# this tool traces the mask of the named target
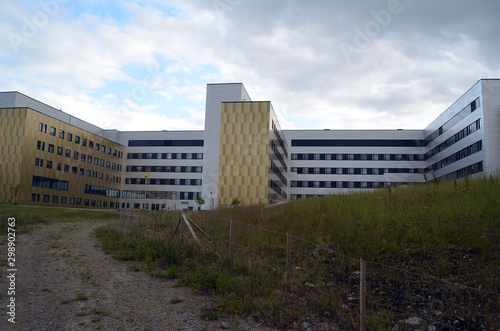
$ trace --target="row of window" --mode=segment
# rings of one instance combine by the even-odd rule
[[[398,139],[353,139],[349,140],[339,139],[292,139],[291,143],[292,147],[424,147],[426,144],[424,140],[404,139],[396,140]]]
[[[75,151],[73,151],[73,160],[81,160],[82,162],[86,162],[90,164],[99,165],[99,164],[103,167],[109,168],[120,171],[122,170],[122,165],[114,162],[104,160],[97,157],[93,157],[89,155]],[[72,153],[71,149],[63,149],[63,147],[57,146],[56,154],[60,156],[64,156],[71,159]],[[45,151],[45,142],[37,141],[37,150]],[[50,153],[55,153],[55,146],[51,144],[48,144],[48,149],[46,150]]]
[[[81,141],[81,145],[90,149],[95,149],[96,151],[100,151],[119,158],[123,158],[123,152],[118,151],[110,147],[107,147],[98,143],[94,143],[92,140],[88,140],[77,135],[73,136],[73,134],[68,132],[67,135],[64,130],[59,130],[58,136],[62,139],[66,139],[68,141],[72,142],[74,137],[74,143],[79,144]],[[47,133],[47,124],[41,123],[40,121],[39,126],[39,131],[42,132]],[[57,130],[56,128],[51,126],[50,129],[49,134],[56,137]]]
[[[278,194],[282,197],[286,199],[287,195],[285,191],[277,184],[274,181],[270,180],[269,183],[269,188],[276,192]]]
[[[128,159],[199,159],[203,159],[203,153],[128,153],[127,156]]]
[[[424,156],[419,154],[336,154],[304,153],[300,154],[294,153],[291,155],[293,160],[355,160],[380,161],[419,161],[424,160]]]
[[[285,146],[285,143],[281,136],[281,134],[273,120],[272,123],[272,128],[275,135],[283,150],[286,157],[288,157],[288,152]]]
[[[86,184],[84,193],[89,194],[98,195],[102,196],[119,198],[120,196],[120,190],[108,188],[92,185]]]
[[[69,182],[67,181],[50,178],[43,177],[39,176],[33,176],[32,183],[32,187],[37,187],[51,189],[57,190],[68,191],[69,187]]]
[[[155,172],[160,173],[168,173],[172,172],[179,173],[202,173],[203,167],[199,166],[127,166],[126,171],[129,172],[138,172],[151,173]]]
[[[124,190],[122,193],[122,198],[127,199],[153,199],[176,200],[196,200],[202,194],[199,192],[187,192],[165,191],[129,191]]]
[[[72,174],[86,175],[87,177],[98,178],[102,180],[112,180],[110,181],[115,182],[121,183],[121,177],[102,173],[85,169],[72,166],[71,169]],[[57,163],[56,168],[59,171],[70,172],[70,166],[66,164],[64,166],[60,163]],[[44,159],[35,158],[35,166],[44,167]],[[53,169],[53,161],[47,160],[45,164],[47,169]]]
[[[469,156],[478,152],[482,150],[482,140],[481,140],[451,155],[450,156],[439,161],[426,168],[425,171],[428,172],[435,171],[451,164]]]
[[[67,204],[68,200],[66,196],[62,196],[60,197],[56,195],[52,195],[52,200],[50,195],[43,195],[43,200],[41,201],[45,203],[62,204]],[[108,201],[84,199],[83,203],[86,206],[99,207],[108,208]],[[70,197],[69,202],[70,205],[82,205],[82,200],[81,198]],[[40,194],[32,193],[31,202],[40,202],[41,198]],[[119,208],[119,202],[109,201],[109,208]]]
[[[147,185],[170,185],[193,186],[202,186],[202,179],[177,179],[157,178],[147,178]],[[146,185],[146,178],[126,178],[125,183],[132,185]]]
[[[473,133],[481,129],[481,119],[479,119],[474,122],[458,132],[454,135],[425,154],[425,158],[426,160],[435,155],[441,152],[463,139]]]
[[[287,186],[287,180],[279,168],[272,160],[271,163],[271,169],[275,175],[279,178],[284,185]]]
[[[391,183],[385,182],[371,182],[349,181],[291,181],[291,187],[302,188],[345,188],[350,189],[354,188],[363,189],[368,189],[383,188],[387,186],[391,185]],[[400,183],[403,184],[408,184],[406,183]]]
[[[383,175],[386,173],[423,173],[423,169],[417,168],[317,168],[305,168],[295,167],[290,170],[299,174],[321,174],[354,175]]]
[[[286,163],[281,154],[279,150],[274,142],[275,141],[271,141],[271,148],[273,152],[276,157],[280,162],[286,173],[287,171],[288,173],[288,168]]]
[[[130,147],[204,147],[204,140],[129,140],[128,145]]]
[[[430,143],[445,132],[450,129],[456,124],[476,110],[476,109],[480,107],[480,101],[479,97],[472,102],[458,113],[439,128],[431,134],[425,139],[426,144]]]

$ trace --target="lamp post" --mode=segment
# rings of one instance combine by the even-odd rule
[[[212,192],[210,192],[210,209],[211,211],[213,207]]]
[[[142,176],[145,178],[145,199],[147,202],[147,182],[149,175],[147,172]]]

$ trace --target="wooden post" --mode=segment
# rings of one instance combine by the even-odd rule
[[[234,221],[232,218],[230,221],[230,230],[229,247],[229,260],[232,261],[232,254],[233,238],[234,232],[233,234],[234,228]]]
[[[366,330],[366,275],[366,262],[362,259],[360,259],[360,331],[362,331]]]
[[[287,233],[287,240],[286,259],[286,282],[287,290],[290,286],[290,275],[291,269],[290,271],[291,259],[291,239],[292,241],[291,234],[289,233]]]
[[[155,230],[156,222],[157,212],[155,208],[154,218],[153,225],[153,232],[152,236],[154,239],[155,234]]]

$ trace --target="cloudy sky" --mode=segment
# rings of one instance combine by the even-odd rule
[[[437,1],[389,0],[342,1],[338,0],[122,0],[114,1],[92,0],[36,0],[16,1],[0,0],[0,91],[18,91],[102,127],[126,130],[203,129],[206,83],[243,82],[253,100],[271,100],[283,129],[423,129],[479,79],[500,77],[500,19],[500,1],[444,0]]]

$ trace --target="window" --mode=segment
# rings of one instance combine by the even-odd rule
[[[42,142],[38,140],[37,143],[37,150],[40,150],[41,148]]]
[[[104,153],[105,153],[106,149],[106,146],[102,145],[101,148],[101,152]]]
[[[50,129],[50,135],[55,136],[56,134],[56,128],[52,127]]]
[[[53,196],[52,203],[58,203],[58,196]]]
[[[73,138],[73,134],[71,133],[67,133],[67,140],[71,142]]]
[[[48,203],[50,200],[50,196],[48,195],[44,195],[43,200],[43,202]]]
[[[81,156],[81,161],[84,162],[86,161],[86,154],[82,153]]]
[[[107,149],[107,154],[110,154],[111,156],[111,149],[109,146]]]
[[[59,130],[59,138],[64,139],[65,136],[65,132],[63,130]]]
[[[44,161],[43,159],[40,159],[40,167],[43,167]]]
[[[85,199],[84,201],[84,205],[87,206],[89,206],[89,199]]]
[[[72,172],[73,174],[77,174],[78,169],[76,168],[78,167],[72,167]]]
[[[63,148],[59,146],[58,145],[57,151],[57,155],[63,155]]]
[[[94,148],[94,142],[93,141],[89,141],[89,146],[88,147],[92,149]]]
[[[98,165],[99,164],[99,160],[96,156],[94,159],[94,165]]]
[[[75,143],[78,144],[80,143],[80,137],[79,136],[75,136]]]
[[[82,168],[79,169],[79,174],[82,175],[84,175],[84,171],[86,171]]]
[[[64,165],[64,170],[65,172],[69,172],[70,168],[70,166],[68,165]]]
[[[113,149],[113,154],[112,155],[116,157],[117,155],[117,150],[115,149]]]
[[[49,144],[48,148],[48,152],[50,153],[54,153],[54,145],[50,144]]]
[[[88,163],[92,163],[92,156],[90,155],[88,155],[88,159],[87,157]]]
[[[62,198],[61,196],[61,204],[66,204],[67,202],[67,197],[63,196]]]
[[[66,149],[66,151],[65,156],[69,158],[71,157],[71,150],[70,149]]]
[[[31,201],[34,201],[32,202],[36,201],[36,195],[34,192],[32,195]]]
[[[100,164],[103,168],[105,165],[105,160],[103,159],[101,159]]]
[[[110,161],[106,161],[106,168],[110,168],[111,162]]]
[[[73,197],[71,197],[70,200],[70,204],[73,205],[75,204],[75,200],[77,200]]]
[[[76,204],[79,205],[81,205],[81,198],[77,198],[76,200]]]
[[[62,164],[61,163],[57,163],[57,170],[60,171],[62,170]]]
[[[44,127],[43,123],[40,122],[39,125],[39,131],[42,132],[43,132],[43,125]],[[34,201],[33,199],[32,201]]]
[[[86,176],[89,177],[91,177],[91,171],[89,170],[86,171]]]
[[[35,166],[39,166],[39,162],[40,160],[41,159],[37,158],[35,160]]]
[[[87,144],[87,139],[83,138],[82,141],[82,146],[85,146],[86,148]]]
[[[46,166],[47,168],[52,169],[53,165],[53,162],[48,160]]]
[[[80,159],[79,158],[79,153],[76,151],[74,151],[73,159],[74,158],[76,160]]]
[[[97,143],[95,145],[95,150],[98,151],[100,150],[100,145],[101,144]]]

